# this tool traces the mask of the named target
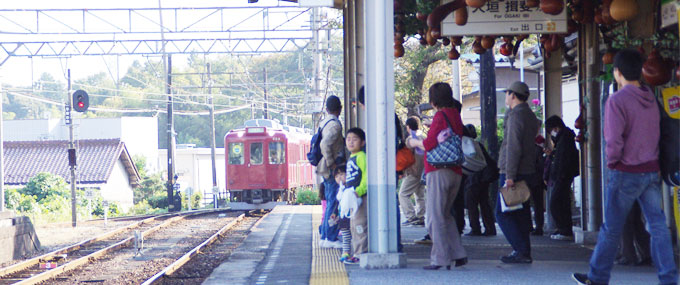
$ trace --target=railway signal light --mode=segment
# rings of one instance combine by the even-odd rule
[[[89,106],[89,97],[87,93],[83,90],[78,90],[73,93],[73,109],[78,112],[86,112]]]

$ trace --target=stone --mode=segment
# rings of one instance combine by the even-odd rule
[[[364,269],[395,269],[402,268],[406,267],[406,253],[388,253],[384,254],[374,253],[364,253],[359,256],[360,262],[360,266]]]
[[[25,216],[18,216],[20,217],[15,217],[0,219],[0,262],[5,262],[26,257],[32,255],[36,252],[41,250],[41,246],[33,225],[29,218]],[[4,218],[9,216],[3,212],[3,213]],[[13,213],[8,215],[13,217]]]

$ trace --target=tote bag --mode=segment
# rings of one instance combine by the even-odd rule
[[[440,143],[434,148],[427,152],[427,162],[431,165],[437,168],[444,168],[456,166],[460,166],[465,160],[464,154],[462,148],[461,137],[453,132],[450,122],[445,113],[443,114],[449,128],[453,134],[444,141]]]

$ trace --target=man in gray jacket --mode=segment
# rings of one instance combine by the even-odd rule
[[[341,161],[344,156],[345,149],[342,126],[338,118],[341,112],[342,108],[340,100],[337,96],[329,96],[326,101],[326,110],[328,115],[319,125],[322,130],[322,138],[320,142],[320,149],[323,156],[316,167],[316,174],[323,178],[325,196],[327,203],[326,212],[322,223],[319,228],[321,237],[320,242],[320,247],[336,247],[341,248],[342,244],[337,238],[339,229],[337,225],[329,226],[328,220],[337,207],[338,202],[336,196],[339,187],[334,178],[334,171],[337,165],[345,162]]]
[[[505,115],[504,134],[499,156],[500,182],[511,188],[516,182],[529,180],[535,171],[535,160],[534,141],[541,124],[526,102],[529,97],[529,88],[525,83],[517,81],[511,84],[506,91],[505,102],[509,109]],[[503,211],[501,203],[504,203],[500,194],[496,209],[496,219],[506,238],[513,248],[513,252],[509,255],[501,257],[501,261],[505,263],[532,263],[530,242],[531,216],[529,201],[522,204],[520,209],[516,209]]]

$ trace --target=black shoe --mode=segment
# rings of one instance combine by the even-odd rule
[[[536,230],[532,230],[531,235],[536,236],[543,236],[544,233],[542,229],[534,229]]]
[[[466,257],[458,259],[455,260],[455,267],[459,267],[464,265],[468,263],[468,258]]]
[[[486,236],[496,236],[497,234],[495,230],[493,231],[487,231],[489,230],[486,231],[481,235]]]
[[[600,283],[594,282],[588,278],[587,274],[577,273],[573,273],[572,275],[572,279],[576,281],[578,284],[583,285],[604,285],[604,283]]]
[[[424,270],[437,270],[441,268],[443,266],[433,265],[428,265],[423,267]],[[450,270],[451,266],[449,265],[447,265],[446,268],[448,270]]]
[[[622,265],[626,266],[633,265],[634,262],[632,260],[622,256],[622,257],[616,259],[614,263],[614,264],[618,265]]]
[[[424,226],[425,222],[424,224],[424,218],[417,218],[409,224],[412,226]]]
[[[525,256],[516,252],[513,251],[510,255],[504,256],[499,259],[504,263],[515,264],[528,264],[532,263],[532,261],[531,257]]]
[[[463,235],[467,236],[482,236],[482,235],[481,231],[474,231],[474,230],[469,232]]]
[[[637,261],[633,264],[636,266],[650,266],[652,265],[652,261],[650,257],[646,257],[648,258],[644,258],[639,261]]]

